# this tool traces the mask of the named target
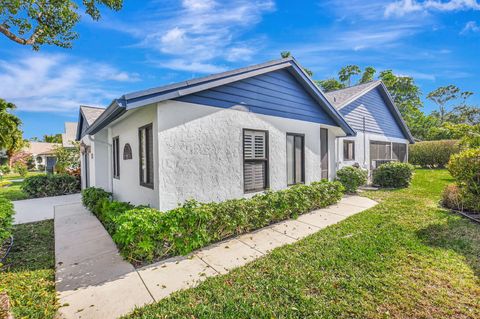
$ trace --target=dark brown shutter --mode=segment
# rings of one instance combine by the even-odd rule
[[[263,131],[244,130],[243,141],[244,163],[244,190],[248,192],[266,189],[267,161],[267,133]]]

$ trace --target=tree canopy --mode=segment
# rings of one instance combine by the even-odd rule
[[[80,18],[79,1],[67,0],[16,0],[12,1],[0,1],[0,33],[4,34],[7,38],[19,44],[31,46],[35,50],[39,50],[42,45],[49,44],[69,49],[72,45],[72,41],[76,39],[78,35],[74,30],[75,25],[79,22]],[[99,20],[101,16],[99,7],[104,6],[110,9],[118,11],[122,8],[123,0],[82,0],[81,4],[86,14],[90,16],[93,20]]]
[[[22,122],[18,117],[10,112],[16,108],[15,104],[6,101],[0,98],[0,149],[5,149],[9,158],[15,152],[20,149],[25,145],[23,138],[23,133],[21,127]]]

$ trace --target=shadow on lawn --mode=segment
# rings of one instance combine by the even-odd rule
[[[427,244],[434,247],[438,247],[454,251],[459,254],[463,255],[477,278],[480,277],[480,225],[468,220],[453,213],[449,213],[445,223],[437,224],[433,224],[417,232],[419,238]]]

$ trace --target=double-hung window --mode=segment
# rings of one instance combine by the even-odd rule
[[[113,138],[112,142],[112,146],[113,172],[113,177],[117,179],[121,178],[120,177],[120,155],[119,146],[120,148],[119,142],[119,138],[118,136]]]
[[[243,129],[243,151],[244,183],[244,192],[250,192],[261,191],[268,188],[268,132],[266,131]]]
[[[350,161],[355,160],[355,142],[351,140],[344,140],[343,143],[343,151],[344,161]]]
[[[149,124],[140,128],[139,129],[139,158],[140,180],[140,185],[151,188],[153,188],[154,181],[153,160],[153,128],[152,124]]]
[[[305,182],[305,166],[304,135],[300,134],[287,133],[286,139],[287,143],[287,184],[291,185]]]

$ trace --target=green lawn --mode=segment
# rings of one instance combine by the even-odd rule
[[[6,291],[11,301],[13,312],[15,318],[54,318],[57,307],[55,288],[54,233],[53,220],[19,225],[14,227],[14,245],[3,267],[0,271],[0,291]]]
[[[380,202],[377,206],[317,233],[297,243],[274,250],[270,255],[235,270],[229,274],[208,279],[196,288],[176,293],[158,303],[137,310],[126,318],[474,318],[480,318],[480,226],[438,207],[441,189],[452,180],[446,170],[417,170],[412,186],[408,189],[372,192],[366,195]]]
[[[13,182],[13,183],[6,187],[0,187],[0,195],[13,201],[18,200],[27,199],[28,195],[24,193],[21,189],[22,182]],[[10,180],[8,181],[14,180],[23,179],[20,175],[16,174],[10,174],[3,177],[3,180]],[[28,172],[27,177],[37,175],[44,174],[43,172]]]

